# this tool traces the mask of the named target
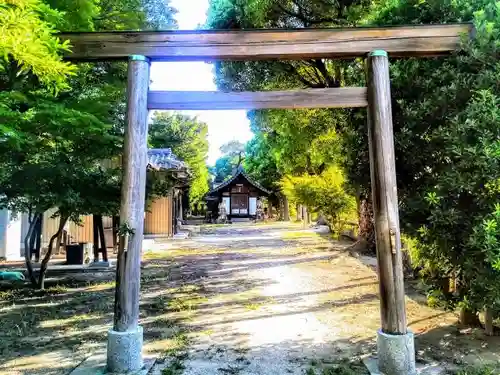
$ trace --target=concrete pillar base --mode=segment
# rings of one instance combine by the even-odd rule
[[[380,330],[379,329],[377,337],[378,365],[380,372],[385,375],[415,375],[416,373],[415,351],[414,344],[414,335],[411,331],[404,335],[394,335],[385,333]]]
[[[144,365],[142,356],[143,338],[143,328],[139,325],[135,331],[119,332],[110,329],[108,332],[107,359],[107,371],[115,373],[126,373],[140,370]]]

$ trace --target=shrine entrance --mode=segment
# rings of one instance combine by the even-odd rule
[[[68,40],[74,49],[66,58],[79,61],[128,59],[127,122],[124,147],[122,198],[120,217],[123,228],[118,259],[114,325],[108,336],[108,370],[115,372],[138,371],[142,366],[142,328],[138,325],[139,315],[141,250],[143,236],[148,122],[148,110],[201,110],[287,108],[335,108],[368,107],[368,133],[380,296],[381,328],[377,334],[379,371],[388,375],[412,375],[416,374],[413,334],[407,330],[394,149],[389,70],[389,57],[429,57],[449,54],[458,47],[462,36],[473,31],[470,24],[449,24],[376,28],[229,31],[191,31],[83,33],[60,34],[61,39]],[[331,88],[273,92],[185,92],[149,91],[150,61],[275,60],[303,60],[312,58],[366,58],[367,87]],[[245,209],[243,199],[237,197],[238,213]]]

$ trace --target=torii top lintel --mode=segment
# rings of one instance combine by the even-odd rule
[[[365,57],[371,50],[381,49],[387,51],[391,57],[406,57],[415,56],[424,57],[444,55],[448,54],[459,46],[461,37],[473,33],[472,24],[443,24],[441,25],[422,25],[368,28],[370,27],[321,29],[218,31],[140,31],[61,33],[59,37],[70,42],[72,51],[66,55],[67,59],[76,61],[117,60],[127,59],[131,55],[144,55],[155,61],[269,60],[299,60],[315,58],[344,58]]]

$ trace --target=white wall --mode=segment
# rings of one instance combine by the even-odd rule
[[[22,259],[21,250],[21,232],[22,214],[17,215],[5,209],[0,210],[0,258],[7,260],[18,260]]]

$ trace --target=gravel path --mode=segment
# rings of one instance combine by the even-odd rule
[[[140,323],[144,329],[144,353],[155,359],[156,363],[150,374],[157,375],[255,375],[288,374],[325,375],[338,374],[365,375],[366,371],[360,364],[360,359],[375,352],[374,340],[380,319],[375,259],[368,257],[353,258],[344,250],[349,244],[336,242],[319,233],[321,228],[304,230],[298,224],[279,224],[265,225],[245,224],[221,226],[204,226],[200,235],[188,240],[169,240],[144,250],[141,288]],[[94,352],[105,348],[108,330],[113,320],[114,273],[68,275],[51,279],[45,292],[34,291],[27,285],[0,289],[0,375],[68,375],[81,361]],[[500,336],[488,337],[481,328],[459,327],[456,314],[428,308],[425,298],[408,288],[406,303],[409,326],[416,334],[417,359],[422,362],[446,364],[500,363]],[[350,368],[351,372],[334,372],[323,369],[341,364]]]
[[[375,333],[379,326],[378,285],[375,270],[343,251],[348,244],[333,243],[314,229],[304,230],[297,226],[274,225],[270,226],[237,225],[229,227],[215,227],[208,233],[184,243],[185,248],[197,249],[196,255],[190,257],[182,272],[186,275],[195,272],[204,276],[197,282],[202,286],[206,300],[196,310],[196,314],[188,323],[192,341],[182,374],[188,375],[237,374],[303,374],[313,369],[318,372],[321,366],[359,358],[375,351]],[[408,313],[410,322],[416,321],[416,330],[420,329],[419,322],[429,324],[434,319],[444,322],[456,318],[451,314],[440,313],[409,299]],[[154,374],[162,374],[159,367]]]

